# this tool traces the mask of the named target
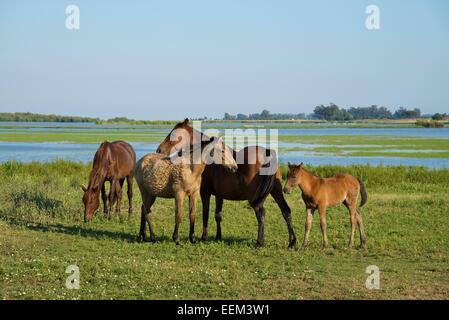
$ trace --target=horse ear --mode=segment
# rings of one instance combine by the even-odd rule
[[[300,168],[303,167],[303,162],[301,162],[298,167]]]
[[[187,125],[189,123],[189,119],[187,118],[185,118],[183,122],[183,125]]]
[[[216,141],[217,145],[218,143],[222,143],[223,141],[222,137],[216,137]]]
[[[85,186],[81,185],[80,184],[80,188],[85,192],[87,191],[87,188]]]

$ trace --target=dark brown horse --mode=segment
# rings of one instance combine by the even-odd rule
[[[291,219],[291,211],[282,193],[282,182],[279,167],[275,167],[271,174],[261,174],[262,168],[271,166],[276,157],[274,152],[259,146],[251,146],[244,148],[237,153],[233,152],[234,158],[237,159],[238,168],[237,172],[232,172],[225,166],[218,164],[208,164],[203,172],[200,191],[203,207],[203,232],[202,239],[206,240],[208,236],[208,224],[210,200],[211,195],[215,195],[216,203],[215,219],[217,224],[216,240],[221,240],[222,235],[221,230],[223,200],[248,201],[255,212],[258,223],[258,234],[256,246],[262,246],[264,242],[264,224],[265,214],[264,201],[270,193],[278,205],[288,226],[290,248],[296,246],[296,238]],[[156,152],[168,155],[173,152],[195,144],[201,141],[203,135],[189,126],[188,119],[178,123],[159,146]]]
[[[115,202],[117,202],[116,211],[119,214],[122,195],[122,189],[125,178],[127,181],[128,189],[127,191],[129,203],[129,208],[128,212],[130,216],[132,212],[132,192],[133,174],[136,161],[136,155],[131,145],[123,141],[117,141],[111,142],[105,141],[100,146],[96,152],[93,162],[93,167],[89,179],[89,183],[87,188],[82,186],[84,192],[83,201],[85,207],[84,214],[84,221],[86,222],[91,220],[95,212],[99,206],[99,195],[101,191],[104,208],[104,212],[109,219],[111,216],[110,212]],[[106,180],[110,182],[110,191],[108,198],[106,194],[105,185]]]

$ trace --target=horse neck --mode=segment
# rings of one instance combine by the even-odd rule
[[[201,142],[203,137],[209,138],[208,136],[197,130],[188,125],[187,125],[183,128],[188,131],[190,138],[190,146],[194,145]],[[199,141],[198,139],[199,137]]]
[[[109,165],[109,161],[108,157],[110,156],[109,150],[102,144],[99,150],[94,159],[93,167],[89,178],[89,182],[88,189],[92,189],[95,188],[99,189],[102,185],[106,177]]]
[[[192,176],[197,177],[201,175],[204,170],[206,164],[203,159],[202,155],[204,148],[200,148],[199,154],[198,154],[196,150],[192,150],[192,151],[190,155],[190,169],[192,173]],[[199,155],[199,159],[198,158]]]
[[[319,178],[315,176],[306,170],[302,168],[299,172],[300,177],[299,178],[299,186],[302,192],[307,195],[311,194],[313,189],[317,182]]]

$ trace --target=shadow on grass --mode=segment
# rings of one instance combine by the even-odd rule
[[[7,218],[3,216],[2,219],[12,226],[22,226],[33,231],[46,232],[55,232],[70,235],[76,235],[88,238],[101,239],[108,238],[114,240],[120,240],[132,243],[136,243],[140,242],[137,230],[135,234],[121,231],[114,231],[94,229],[87,225],[85,227],[80,225],[68,226],[61,223],[51,223],[47,224],[29,221],[23,219],[11,217]],[[253,246],[255,240],[244,238],[231,236],[229,237],[225,237],[221,240],[215,240],[213,237],[206,241],[202,241],[199,239],[196,240],[204,244],[211,243],[222,243],[228,246],[239,245],[244,245]],[[157,235],[157,241],[155,244],[167,242],[173,242],[171,237],[164,235]],[[142,243],[150,243],[148,232],[147,233],[147,239]],[[188,238],[184,239],[180,238],[188,243]]]

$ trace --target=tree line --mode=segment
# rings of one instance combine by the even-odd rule
[[[419,108],[408,109],[401,107],[393,112],[382,106],[373,105],[369,107],[358,107],[342,108],[331,102],[329,105],[320,105],[315,107],[313,113],[307,115],[303,113],[293,114],[271,113],[267,110],[263,110],[261,113],[257,113],[246,115],[241,113],[234,115],[227,113],[224,114],[223,120],[295,120],[310,119],[332,121],[365,120],[363,119],[412,119],[419,118],[422,116]],[[432,118],[439,118],[433,120],[444,120],[447,114],[435,114]]]
[[[74,116],[70,116],[50,115],[30,113],[23,113],[18,112],[14,113],[0,113],[0,121],[17,122],[93,122],[97,122],[101,119],[97,118],[84,117]]]

